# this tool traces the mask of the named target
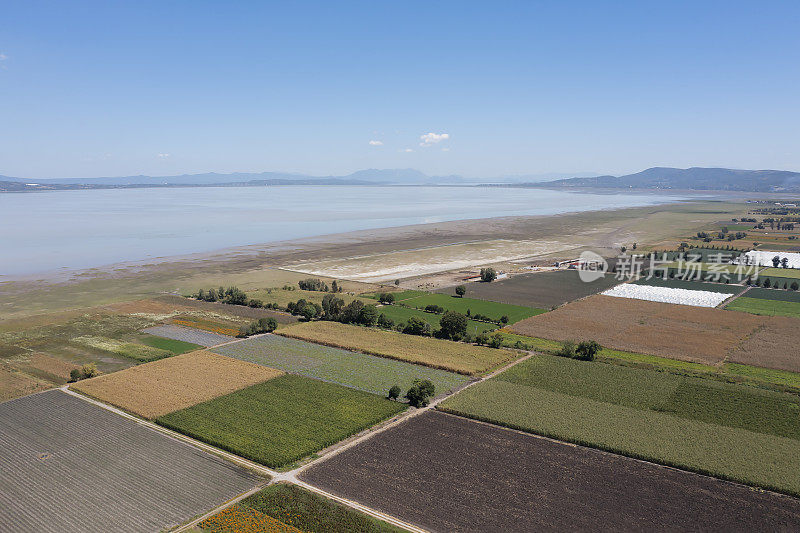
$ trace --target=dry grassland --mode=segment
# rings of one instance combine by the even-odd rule
[[[8,368],[0,367],[0,402],[1,402],[50,388],[50,384],[38,381],[32,378],[12,370]]]
[[[496,349],[449,341],[343,324],[336,322],[321,321],[301,323],[278,330],[276,333],[285,336],[365,353],[414,363],[468,375],[473,375],[485,372],[517,358],[520,353],[509,350]]]
[[[800,372],[800,351],[798,351],[798,333],[800,329],[800,320],[796,318],[777,317],[766,317],[765,324],[754,332],[743,342],[731,352],[728,361],[795,372]]]
[[[197,404],[282,375],[281,371],[255,364],[241,361],[203,351],[197,351],[133,367],[113,374],[101,376],[73,384],[71,388],[78,391],[146,418],[153,418]]]
[[[548,313],[529,318],[510,327],[511,331],[524,335],[556,340],[595,340],[605,347],[710,364],[717,364],[723,361],[728,353],[766,321],[765,317],[730,311],[595,295],[569,304]]]

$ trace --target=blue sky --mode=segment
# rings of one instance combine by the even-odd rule
[[[100,176],[218,171],[294,171],[320,175],[341,174],[364,168],[416,168],[429,173],[488,177],[506,174],[562,172],[626,173],[652,166],[717,166],[800,170],[800,2],[178,2],[25,2],[5,2],[0,19],[0,174],[36,177]],[[424,143],[422,134],[448,135]]]

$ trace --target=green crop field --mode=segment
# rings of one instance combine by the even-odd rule
[[[416,378],[431,380],[434,385],[437,394],[451,390],[467,382],[469,378],[460,374],[409,363],[307,342],[295,339],[273,335],[266,335],[223,346],[213,349],[215,353],[289,372],[299,374],[382,395],[386,394],[389,388],[397,383],[405,392]]]
[[[786,269],[782,268],[776,268],[770,267],[766,268],[759,273],[759,278],[775,278],[795,280],[800,280],[800,269],[794,269],[790,268]]]
[[[736,299],[724,307],[729,310],[740,311],[758,315],[795,317],[800,318],[800,303],[796,302],[781,301],[772,299],[762,299],[743,296]]]
[[[712,380],[595,362],[589,363],[542,355],[523,362],[493,379],[465,390],[442,403],[443,410],[561,439],[795,494],[800,494],[800,479],[793,473],[800,465],[800,400],[794,395]]]
[[[293,527],[292,531],[305,531],[319,533],[335,533],[344,531],[362,533],[400,533],[404,530],[373,518],[297,486],[286,483],[277,483],[267,487],[235,504],[239,508],[228,513],[224,512],[200,524],[203,529],[212,533],[229,533],[232,526],[245,531],[284,531],[280,529],[251,529],[253,522],[265,515]],[[238,518],[235,523],[231,523],[231,516]],[[251,519],[244,521],[238,517],[246,517]]]
[[[769,383],[791,387],[800,388],[800,373],[797,373],[784,370],[772,369],[736,363],[724,363],[723,368],[725,373],[749,378]]]
[[[187,342],[150,335],[144,335],[138,338],[139,341],[148,346],[162,350],[165,350],[177,355],[200,349],[204,349],[204,347],[199,345]]]
[[[472,315],[479,314],[498,320],[503,316],[508,316],[510,324],[545,312],[545,310],[541,309],[495,302],[470,298],[463,298],[437,293],[428,293],[401,301],[406,306],[422,309],[429,305],[437,305],[447,310],[455,311],[464,314],[469,310]]]
[[[716,292],[728,294],[735,294],[744,290],[743,286],[721,283],[717,283],[698,281],[692,281],[676,279],[665,279],[653,277],[649,279],[644,278],[633,282],[634,284],[641,285],[661,287],[675,288]]]
[[[748,298],[783,301],[800,303],[800,292],[794,291],[788,291],[780,289],[770,289],[751,287],[744,296]]]
[[[159,424],[273,468],[285,466],[371,426],[405,409],[404,404],[387,400],[375,395],[334,384],[294,375],[285,375],[158,418]]]
[[[419,309],[400,306],[401,305],[385,305],[378,308],[379,314],[383,314],[397,324],[406,322],[413,316],[423,320],[431,325],[432,330],[438,329],[440,320],[442,315],[426,312]],[[483,332],[490,331],[499,328],[496,324],[472,320],[468,320],[467,332],[473,336]]]
[[[395,298],[395,302],[398,302],[412,298],[414,298],[428,294],[426,291],[414,290],[405,290],[396,292],[390,291],[384,291],[392,294]],[[360,296],[372,299],[378,300],[383,292],[375,292],[373,293],[367,293],[360,295]]]

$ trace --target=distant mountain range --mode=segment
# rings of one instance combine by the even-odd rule
[[[366,169],[342,176],[312,176],[303,174],[274,172],[221,174],[215,173],[188,174],[171,176],[135,176],[88,178],[55,178],[41,179],[0,176],[0,192],[48,190],[166,187],[203,187],[317,185],[473,185],[489,185],[513,187],[556,187],[630,189],[666,189],[759,192],[800,192],[800,172],[772,170],[739,170],[720,168],[703,168],[695,167],[686,169],[655,167],[638,173],[620,176],[582,174],[578,177],[566,177],[558,174],[509,175],[485,179],[467,178],[458,175],[430,176],[414,169]]]
[[[430,176],[414,169],[366,169],[342,176],[316,176],[294,173],[266,172],[256,173],[232,173],[228,174],[208,173],[167,176],[148,176],[142,175],[118,177],[78,178],[23,178],[0,176],[0,191],[52,190],[161,187],[218,186],[321,185],[475,185],[488,180],[484,178],[467,178],[458,175]],[[492,183],[532,183],[571,175],[568,174],[503,176],[489,179]]]
[[[539,183],[520,184],[516,186],[549,187],[610,188],[617,189],[669,189],[759,192],[800,192],[800,173],[788,171],[770,170],[740,170],[720,168],[706,168],[696,167],[685,169],[662,167],[655,167],[633,174],[617,176],[576,177]]]

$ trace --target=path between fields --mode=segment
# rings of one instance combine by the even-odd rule
[[[268,484],[261,484],[246,492],[226,502],[205,514],[174,529],[176,533],[191,530],[201,522],[253,494],[265,486],[277,482],[288,482],[338,502],[346,506],[391,524],[416,533],[426,533],[426,530],[375,509],[370,508],[359,503],[327,492],[297,478],[303,471],[369,439],[378,434],[403,422],[435,408],[441,402],[459,392],[493,377],[533,356],[533,351],[481,377],[436,398],[425,408],[410,408],[391,419],[366,430],[360,434],[345,440],[322,451],[321,456],[290,471],[280,472],[187,436],[131,414],[113,406],[71,390],[65,385],[59,388],[64,392],[88,402],[169,437],[225,459],[241,466],[270,477]],[[235,339],[206,349],[229,345],[245,339]],[[265,333],[248,337],[253,338],[271,334]]]

